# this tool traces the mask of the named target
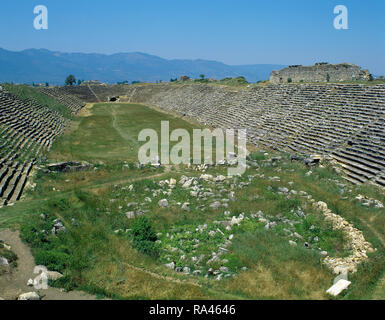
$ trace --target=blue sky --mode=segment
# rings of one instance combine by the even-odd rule
[[[305,65],[320,61],[326,61],[330,63],[351,62],[370,69],[373,74],[385,74],[385,0],[364,1],[360,0],[267,0],[144,0],[139,1],[123,0],[64,0],[1,0],[0,23],[1,30],[0,47],[16,51],[28,48],[43,48],[67,52],[86,52],[109,53],[138,51],[156,55],[170,59],[176,58],[195,59],[199,58],[221,61],[228,64],[255,64],[259,63],[300,64]],[[50,29],[37,31],[33,27],[33,7],[40,4],[47,5]],[[349,30],[336,30],[333,26],[333,7],[340,4],[344,5],[348,8]]]

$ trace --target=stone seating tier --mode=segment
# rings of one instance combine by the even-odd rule
[[[54,138],[62,133],[69,123],[69,120],[64,118],[61,114],[37,103],[32,100],[21,100],[5,90],[0,90],[0,207],[19,200],[34,165],[40,156],[43,150],[49,150],[52,145]],[[75,97],[69,95],[61,100],[57,100],[68,107],[71,113],[75,114],[85,104]]]
[[[331,84],[296,84],[256,86],[245,89],[194,84],[172,85],[168,84],[122,85],[104,85],[65,87],[56,89],[70,95],[74,95],[81,100],[91,102],[106,101],[109,96],[124,96],[127,102],[142,103],[176,113],[197,120],[203,124],[224,128],[247,128],[250,141],[257,145],[287,152],[318,153],[329,155],[340,163],[345,173],[345,178],[354,183],[362,183],[369,180],[382,185],[384,174],[385,136],[384,132],[385,116],[385,85]]]

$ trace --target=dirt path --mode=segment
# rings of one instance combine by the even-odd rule
[[[95,93],[89,84],[87,84],[88,87],[91,92],[96,98],[98,102],[102,102],[101,101],[97,95]]]
[[[82,186],[82,188],[86,188],[92,191],[93,192],[97,192],[102,189],[106,188],[112,185],[119,185],[127,183],[135,182],[143,180],[151,179],[155,179],[161,177],[165,175],[171,171],[170,166],[165,166],[165,168],[164,172],[152,175],[133,178],[129,178],[125,179],[111,181],[99,184],[97,184]]]
[[[122,138],[127,141],[131,140],[131,137],[125,133],[125,131],[121,129],[117,122],[117,114],[116,109],[117,105],[112,105],[111,108],[112,121],[112,125],[113,127]]]
[[[183,280],[174,278],[170,276],[164,276],[146,269],[144,268],[135,266],[128,263],[124,263],[124,265],[130,268],[147,274],[155,278],[178,284],[182,284],[195,286],[199,288],[203,288],[202,284],[199,283],[191,280]],[[218,291],[213,288],[206,288],[206,290],[210,293],[216,293],[214,294],[225,296],[226,299],[233,299],[237,300],[241,298],[240,297],[232,294],[221,292],[223,291]]]
[[[202,286],[201,284],[191,281],[185,280],[187,281],[183,281],[179,279],[178,279],[168,276],[164,276],[153,272],[149,270],[145,269],[141,267],[138,267],[128,263],[124,263],[124,265],[132,269],[143,272],[155,278],[160,279],[171,282],[181,284],[187,284],[199,287],[201,288]]]
[[[7,300],[15,300],[20,294],[33,291],[37,292],[36,288],[27,286],[27,281],[30,279],[34,279],[37,275],[33,273],[35,265],[33,257],[28,246],[21,241],[18,230],[14,232],[8,229],[0,231],[0,239],[4,240],[7,244],[11,246],[11,250],[18,256],[18,267],[10,273],[5,274],[0,276],[0,297]],[[38,291],[39,295],[41,295],[43,300],[95,300],[95,296],[90,295],[79,291],[63,292],[55,288],[48,288],[48,289]]]
[[[123,139],[124,140],[130,140],[129,136],[125,134],[126,133],[122,130],[120,128],[118,124],[118,118],[116,117],[116,113],[115,106],[111,106],[112,124],[112,126],[116,131]]]

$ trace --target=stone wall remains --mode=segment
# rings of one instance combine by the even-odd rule
[[[272,71],[270,78],[270,82],[274,84],[281,84],[291,82],[335,82],[361,80],[369,80],[370,74],[368,70],[364,70],[353,64],[346,63],[336,64],[319,63],[312,66],[305,66],[297,65],[288,67],[278,71]]]

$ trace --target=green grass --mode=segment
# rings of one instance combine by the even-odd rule
[[[42,93],[40,91],[33,87],[25,85],[19,85],[3,84],[4,88],[11,93],[21,100],[26,101],[32,100],[36,102],[41,105],[46,107],[53,111],[57,112],[65,118],[70,119],[72,118],[70,109],[53,98]]]
[[[326,297],[322,289],[329,286],[332,278],[330,271],[325,268],[320,267],[320,259],[318,254],[311,252],[303,247],[292,247],[286,242],[285,242],[276,234],[263,229],[258,229],[254,231],[243,232],[237,237],[232,246],[233,256],[232,263],[238,259],[237,265],[247,267],[250,273],[242,272],[239,278],[227,285],[236,293],[244,295],[247,298],[256,298],[256,290],[258,293],[258,298],[263,299],[291,299],[295,298],[308,299],[321,299]],[[252,277],[261,278],[256,282]],[[315,290],[309,290],[313,284]],[[267,279],[271,284],[265,283]],[[251,281],[247,285],[246,280]],[[242,282],[245,287],[240,286]]]
[[[76,119],[73,125],[74,128],[71,134],[59,138],[54,144],[51,152],[48,157],[53,160],[73,159],[93,161],[125,161],[134,162],[138,160],[138,149],[144,143],[138,141],[138,135],[141,130],[145,128],[152,128],[160,135],[161,121],[170,121],[170,132],[177,128],[184,128],[192,135],[192,131],[195,127],[187,122],[175,117],[161,113],[143,106],[135,104],[96,104],[92,109],[92,115],[85,117],[81,117]],[[170,143],[171,148],[176,143]]]

